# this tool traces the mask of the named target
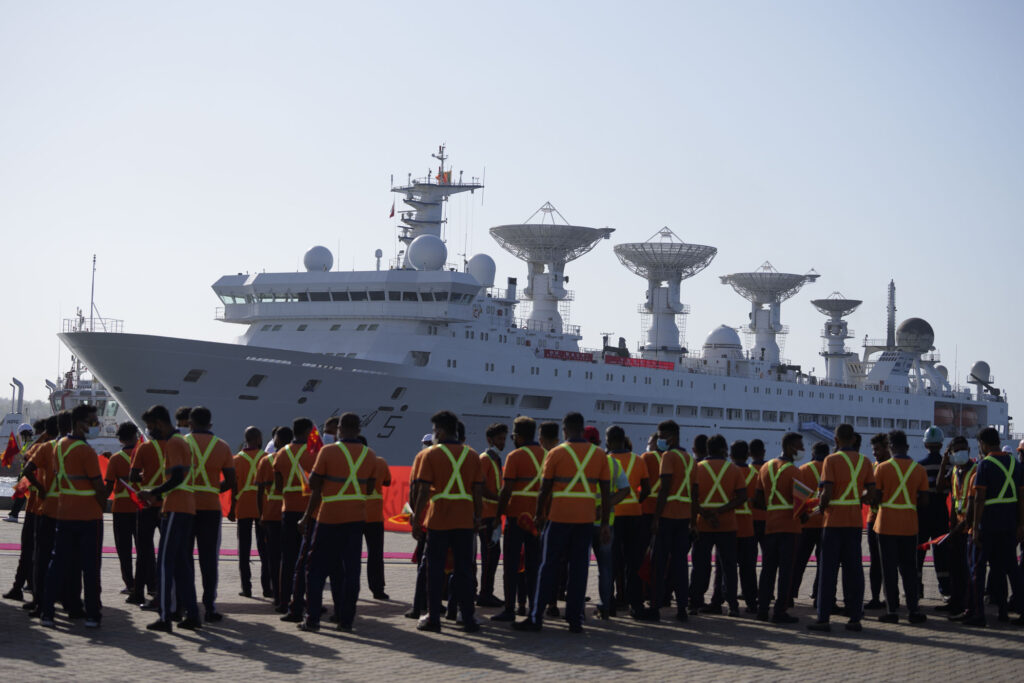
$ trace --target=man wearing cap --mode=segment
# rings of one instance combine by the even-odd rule
[[[918,508],[918,544],[949,532],[949,517],[946,496],[939,496],[936,492],[936,482],[942,462],[941,450],[944,438],[943,432],[939,427],[931,426],[926,431],[924,437],[924,445],[928,452],[927,456],[918,462],[924,469],[927,476],[928,486],[927,504]],[[934,562],[934,568],[938,581],[939,592],[943,596],[949,596],[949,566],[948,547],[945,543],[931,546]],[[920,587],[923,595],[923,568],[926,550],[918,550],[917,563]]]

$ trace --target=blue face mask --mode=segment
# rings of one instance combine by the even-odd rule
[[[324,434],[322,437],[322,441],[325,445],[335,443],[335,437],[330,434]]]
[[[669,449],[669,445],[666,439],[659,438],[656,444],[658,451],[665,451]]]
[[[100,429],[101,429],[99,425],[93,425],[89,427],[86,435],[88,439],[93,439],[97,438],[100,434]]]

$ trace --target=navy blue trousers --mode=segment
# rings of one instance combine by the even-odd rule
[[[589,553],[594,531],[593,523],[570,523],[548,522],[541,539],[542,553],[537,586],[531,612],[531,618],[534,623],[541,624],[545,607],[556,599],[562,556],[567,557],[566,620],[573,626],[582,625],[584,601],[589,567]]]
[[[218,567],[221,536],[222,510],[197,510],[195,514],[194,530],[195,545],[198,549],[198,557],[200,569],[202,586],[202,603],[206,612],[211,613],[216,611],[215,606],[218,584]]]
[[[335,524],[316,524],[309,538],[309,551],[307,564],[305,618],[309,622],[318,624],[322,610],[323,591],[327,578],[330,577],[335,610],[341,626],[351,627],[354,619],[360,586],[363,521]]]
[[[195,588],[194,564],[192,554],[194,515],[185,513],[171,512],[163,515],[161,519],[161,532],[157,560],[159,607],[160,620],[169,621],[176,610],[185,610],[186,616],[198,621],[199,617]]]
[[[769,611],[769,604],[774,589],[776,597],[773,614],[779,616],[787,612],[793,583],[792,579],[797,545],[800,535],[795,533],[772,533],[764,535],[763,546],[762,567],[759,581],[757,602],[759,614],[766,615]]]
[[[532,601],[535,592],[540,561],[540,543],[538,538],[522,530],[514,519],[505,524],[504,537],[504,564],[503,573],[505,610],[509,612],[515,611],[520,583],[519,567],[521,556],[524,561],[525,589],[527,597]]]
[[[53,619],[55,601],[68,585],[81,583],[84,588],[86,617],[98,621],[101,615],[100,588],[100,548],[103,528],[101,520],[57,520],[53,548],[46,576],[46,587],[41,608],[41,618]],[[82,572],[80,577],[71,576],[76,572]]]
[[[474,604],[475,564],[473,554],[474,530],[470,529],[436,530],[428,529],[425,552],[427,563],[427,595],[429,618],[431,622],[438,623],[440,619],[443,586],[445,579],[444,571],[448,551],[450,547],[453,555],[453,587],[464,623],[470,623],[474,619],[475,609]]]
[[[818,622],[829,622],[835,600],[839,569],[843,569],[843,586],[844,604],[847,609],[850,621],[860,621],[863,615],[864,579],[862,556],[862,529],[858,527],[828,527],[823,529],[819,562],[819,579],[817,609]]]
[[[677,605],[677,613],[685,615],[689,590],[688,562],[687,555],[690,545],[690,519],[660,518],[654,545],[651,572],[651,604],[654,609],[659,609],[669,592],[674,592]]]

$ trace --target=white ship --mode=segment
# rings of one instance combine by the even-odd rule
[[[328,416],[351,410],[363,416],[364,434],[395,465],[409,465],[435,410],[452,409],[466,423],[471,443],[482,444],[486,425],[525,414],[540,420],[557,420],[576,409],[598,428],[620,423],[640,451],[658,422],[671,417],[681,424],[685,441],[700,433],[723,433],[729,440],[763,438],[770,454],[778,452],[783,433],[800,430],[811,441],[828,438],[836,424],[850,422],[866,435],[898,427],[917,438],[933,423],[943,428],[946,438],[991,424],[1009,437],[1007,398],[994,386],[987,363],[975,363],[965,389],[955,389],[933,349],[934,335],[928,322],[914,317],[896,326],[892,283],[886,340],[865,342],[862,355],[848,350],[844,342],[854,337],[844,318],[861,303],[837,294],[811,302],[827,317],[822,335],[827,374],[817,378],[780,357],[781,303],[819,275],[778,273],[767,263],[755,271],[720,278],[751,302],[750,323],[742,328],[752,341],[745,349],[736,328],[723,325],[710,332],[700,350],[685,349],[679,331],[688,308],[680,299],[680,282],[704,270],[718,252],[714,247],[683,243],[666,227],[647,242],[615,245],[621,263],[650,283],[641,311],[648,332],[645,342],[631,353],[624,342],[601,349],[581,349],[579,328],[562,321],[572,294],[564,288],[566,266],[612,235],[613,230],[569,225],[549,203],[524,223],[490,228],[496,243],[528,264],[524,288],[510,277],[506,289],[495,288],[495,262],[479,253],[458,267],[450,265],[441,233],[448,197],[483,187],[476,179],[453,178],[442,146],[434,156],[440,164],[437,174],[391,188],[409,207],[401,216],[399,259],[383,268],[379,249],[374,271],[332,272],[333,254],[323,246],[312,247],[304,256],[305,272],[226,275],[212,286],[223,305],[216,317],[246,327],[235,344],[99,331],[66,331],[59,336],[136,422],[149,405],[207,405],[213,412],[216,432],[234,443],[249,424],[268,430],[303,414],[321,422]]]

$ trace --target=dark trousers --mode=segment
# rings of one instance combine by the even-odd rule
[[[56,524],[54,545],[46,576],[46,588],[41,609],[42,619],[53,619],[56,599],[68,583],[80,581],[84,588],[86,618],[99,621],[101,614],[100,589],[100,550],[102,538],[102,520],[58,520]],[[80,579],[70,576],[75,571],[81,572]]]
[[[887,609],[888,613],[896,613],[899,603],[898,578],[902,578],[905,597],[908,609],[911,614],[918,613],[919,586],[916,561],[917,535],[906,536],[878,534],[881,566],[883,574]]]
[[[26,500],[25,496],[12,500],[12,505],[9,512],[9,517],[13,519],[17,519],[21,511],[24,507]]]
[[[271,575],[271,565],[268,559],[268,554],[266,544],[266,530],[258,519],[253,519],[253,527],[258,555],[260,560],[260,580],[264,595],[268,597],[273,594],[273,588],[270,577]]]
[[[54,546],[56,523],[55,518],[44,515],[36,515],[33,566],[33,598],[37,605],[41,605],[44,598],[47,572]]]
[[[479,596],[494,596],[495,577],[501,554],[501,542],[493,542],[495,529],[500,528],[501,518],[491,517],[482,519],[483,529],[478,532],[479,544],[479,549],[481,557],[479,591]]]
[[[919,527],[918,544],[948,532],[950,528],[949,514],[945,498],[932,494],[927,507],[920,508],[918,514]],[[944,542],[943,544],[931,546],[934,570],[937,578],[940,595],[949,595],[949,550]],[[918,550],[916,559],[919,589],[923,592],[923,572],[926,550]]]
[[[774,589],[776,595],[773,612],[775,616],[785,615],[789,605],[795,554],[800,534],[790,533],[774,533],[764,535],[764,552],[762,558],[762,566],[758,589],[758,610],[761,615],[767,615],[769,611],[769,604]]]
[[[1012,532],[1006,531],[1001,532],[985,531],[983,526],[980,535],[979,543],[975,543],[974,562],[972,581],[973,585],[973,604],[976,616],[984,616],[984,597],[986,564],[992,576],[992,602],[1003,608],[1006,606],[1006,583],[1008,579],[1013,594],[1020,600],[1024,594],[1024,574],[1017,563],[1016,550],[1016,541]],[[1021,607],[1017,605],[1014,611],[1020,611]]]
[[[256,520],[252,518],[246,518],[236,520],[236,529],[240,583],[243,592],[251,594],[252,586],[251,555],[254,524]],[[257,529],[257,547],[262,545]],[[260,552],[261,561],[262,565],[262,552]]]
[[[144,599],[144,591],[148,590],[155,593],[157,589],[157,576],[155,556],[154,537],[158,528],[161,528],[161,512],[159,507],[148,507],[137,511],[136,554],[136,570],[134,583],[136,595],[140,600]]]
[[[941,544],[946,546],[949,557],[950,583],[950,598],[949,605],[951,614],[957,614],[963,612],[968,607],[968,594],[970,590],[970,574],[968,560],[968,554],[966,533],[960,532],[951,535]]]
[[[535,591],[540,560],[540,546],[538,537],[522,530],[516,522],[508,522],[504,529],[504,561],[503,574],[505,611],[510,612],[515,611],[520,584],[520,575],[519,570],[521,559],[524,565],[525,591],[531,602]]]
[[[840,566],[843,571],[843,589],[844,601],[850,621],[860,621],[863,615],[864,580],[862,558],[862,529],[858,527],[833,527],[823,529],[819,562],[819,582],[817,608],[818,622],[828,622],[834,605]]]
[[[638,516],[617,516],[615,520],[613,539],[613,562],[616,576],[623,575],[624,596],[632,611],[639,612],[643,609],[643,589],[638,573],[647,546],[643,543],[644,537],[641,531],[642,517]]]
[[[687,555],[690,545],[690,519],[681,519],[660,518],[654,543],[652,560],[650,590],[652,608],[659,609],[670,592],[675,594],[678,614],[685,614],[689,591],[689,576]]]
[[[199,616],[195,590],[194,565],[192,555],[194,515],[185,513],[171,512],[161,516],[161,532],[157,560],[159,607],[160,620],[169,621],[176,610],[184,610],[187,617],[198,620]]]
[[[296,567],[302,543],[302,535],[298,532],[297,524],[304,513],[284,511],[282,515],[280,540],[281,554],[279,591],[279,605],[290,605],[293,595],[295,576]],[[296,614],[301,614],[301,607]]]
[[[693,584],[699,591],[702,586],[706,589],[711,575],[711,557],[712,547],[716,552],[717,558],[721,562],[724,585],[724,599],[731,609],[738,609],[737,588],[737,549],[736,532],[702,532],[698,533],[693,549]],[[691,603],[700,604],[703,600],[703,590],[691,596]]]
[[[307,622],[318,623],[322,609],[323,591],[327,577],[330,576],[335,610],[341,626],[350,628],[354,619],[360,584],[363,521],[338,524],[316,524],[310,535],[306,585],[307,591],[305,608]]]
[[[207,613],[215,612],[219,573],[219,557],[221,538],[222,511],[218,508],[217,510],[197,510],[195,514],[193,533],[198,554],[202,585],[202,601],[204,608]]]
[[[761,556],[763,557],[765,550],[766,526],[766,520],[758,520],[754,519],[754,534]]]
[[[384,522],[365,522],[362,528],[362,535],[365,540],[367,556],[367,580],[369,589],[374,595],[384,592],[385,587],[384,546]]]
[[[870,524],[867,530],[867,536],[870,562],[869,569],[869,582],[871,594],[872,601],[880,600],[883,583],[883,571],[881,561],[881,555],[878,536],[874,531]]]
[[[426,549],[426,538],[425,536],[417,541],[417,546],[415,550],[414,556],[419,558],[417,564],[413,603],[413,609],[421,613],[427,611],[427,574],[428,576]]]
[[[132,553],[136,530],[136,512],[120,512],[112,514],[112,523],[115,546],[119,561],[122,579],[125,586],[130,592],[134,589],[134,579],[132,563]]]
[[[792,598],[798,597],[803,575],[812,552],[815,556],[817,565],[813,582],[811,596],[815,600],[817,596],[817,588],[820,572],[821,539],[822,529],[817,528],[802,529],[799,539],[794,567],[790,594]]]
[[[472,623],[475,612],[473,594],[475,579],[473,549],[473,529],[438,530],[428,529],[425,550],[427,574],[427,596],[429,619],[432,623],[439,623],[442,601],[442,593],[445,576],[444,572],[448,550],[451,549],[453,557],[453,589],[456,593],[457,601],[464,623]]]
[[[584,601],[589,567],[589,550],[593,535],[593,523],[570,523],[548,522],[541,539],[542,550],[536,591],[531,611],[531,621],[541,625],[545,607],[555,601],[562,556],[567,558],[566,608],[565,618],[571,625],[582,626]]]
[[[18,564],[16,570],[12,588],[19,591],[27,584],[30,589],[33,581],[33,567],[35,540],[35,531],[36,515],[31,512],[26,512],[20,535],[20,541],[21,545]]]
[[[290,615],[302,615],[305,610],[306,584],[306,579],[312,535],[314,525],[310,524],[301,538],[292,578],[292,585],[291,600],[288,606]],[[332,578],[332,593],[337,591]]]
[[[748,607],[756,608],[758,597],[758,580],[756,572],[758,544],[755,536],[737,538],[737,566],[739,577],[739,585],[744,601]]]
[[[265,565],[267,569],[267,578],[275,606],[282,605],[280,588],[282,559],[281,545],[282,527],[282,521],[261,521],[260,526],[264,537]]]

